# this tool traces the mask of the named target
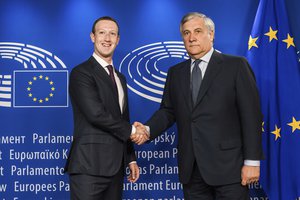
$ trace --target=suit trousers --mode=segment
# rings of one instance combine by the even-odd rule
[[[196,162],[195,163],[193,169],[193,170],[190,181],[186,184],[183,184],[184,199],[187,200],[242,200],[249,200],[249,190],[247,186],[242,186],[240,182],[232,184],[224,185],[214,186],[207,184],[203,178],[202,177]]]
[[[71,200],[118,200],[122,199],[123,184],[124,178],[124,171],[122,166],[116,175],[110,177],[102,176],[97,176],[82,174],[70,174],[70,186]]]

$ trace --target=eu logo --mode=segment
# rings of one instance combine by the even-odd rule
[[[15,70],[14,73],[14,102],[14,107],[67,107],[68,105],[68,82],[67,84],[68,76],[68,71],[66,70],[30,70]]]

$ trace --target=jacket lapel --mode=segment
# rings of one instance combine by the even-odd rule
[[[190,69],[191,59],[190,59],[186,61],[185,61],[182,66],[181,71],[182,76],[179,77],[183,77],[179,81],[181,85],[181,90],[183,91],[183,95],[186,103],[191,112],[193,105],[191,95],[191,74]]]
[[[123,112],[127,109],[128,101],[127,103],[128,98],[127,89],[126,81],[124,77],[121,73],[116,70],[117,75],[121,83],[124,94],[124,99],[123,110],[122,108]]]
[[[215,51],[214,51],[211,58],[209,62],[203,79],[198,96],[197,101],[196,105],[195,103],[195,107],[199,104],[204,96],[211,85],[214,79],[219,72],[221,68],[221,67],[220,63],[222,62],[222,58],[221,54]]]
[[[107,85],[109,88],[109,89],[113,94],[115,101],[116,99],[117,105],[119,105],[118,100],[118,96],[117,92],[114,87],[113,83],[109,75],[105,70],[96,60],[92,55],[89,60],[92,64],[94,68],[95,74],[96,74],[102,78]]]

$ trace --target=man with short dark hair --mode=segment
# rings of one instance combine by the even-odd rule
[[[71,200],[120,200],[122,196],[122,187],[125,168],[129,163],[130,175],[127,180],[134,182],[139,178],[139,169],[137,164],[133,145],[129,138],[132,135],[139,135],[139,137],[148,137],[142,129],[136,128],[129,123],[129,113],[126,81],[123,75],[114,69],[112,57],[116,47],[120,40],[118,23],[113,18],[105,16],[100,18],[95,21],[90,35],[91,39],[94,44],[94,53],[88,60],[77,66],[71,71],[69,89],[73,109],[74,121],[74,138],[66,166],[66,170],[70,176]]]

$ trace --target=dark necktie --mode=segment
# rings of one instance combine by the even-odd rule
[[[117,83],[116,85],[116,83],[113,70],[113,66],[112,65],[108,65],[107,68],[108,68],[110,77],[117,92],[118,95]]]
[[[198,59],[194,61],[194,66],[192,72],[192,94],[193,104],[195,105],[196,103],[199,91],[202,80],[202,74],[201,70],[199,66],[199,64],[201,61],[202,60]]]

